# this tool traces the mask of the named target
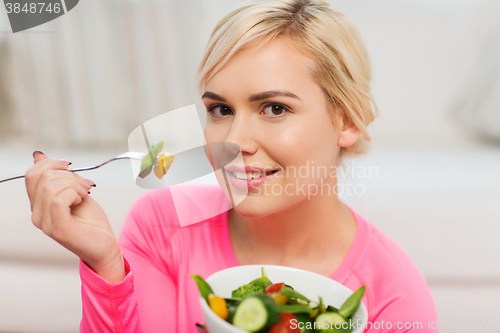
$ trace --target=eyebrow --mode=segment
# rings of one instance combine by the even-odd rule
[[[294,98],[300,100],[300,98],[296,95],[288,91],[278,90],[271,90],[273,91],[268,91],[255,94],[250,96],[248,99],[249,102],[253,102],[269,98],[271,97],[282,96]],[[203,94],[202,99],[204,98],[208,98],[224,102],[226,102],[225,98],[215,93],[207,91]]]

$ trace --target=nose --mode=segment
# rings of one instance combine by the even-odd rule
[[[226,153],[228,153],[230,155],[238,155],[240,151],[240,147],[236,144],[231,142],[224,142],[224,146]]]
[[[253,136],[255,135],[256,131],[252,127],[252,118],[250,114],[246,114],[242,113],[236,115],[231,125],[230,131],[228,134],[224,143],[224,147],[227,153],[231,155],[238,155],[240,151],[244,154],[254,154],[257,149],[257,144]]]

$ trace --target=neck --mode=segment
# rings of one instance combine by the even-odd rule
[[[340,202],[337,196],[333,194],[318,194],[294,204],[285,209],[267,216],[254,218],[245,217],[239,214],[233,208],[229,212],[229,228],[234,250],[240,264],[273,264],[305,268],[313,262],[320,262],[326,260],[331,260],[341,262],[350,248],[356,232],[356,222],[348,208]]]

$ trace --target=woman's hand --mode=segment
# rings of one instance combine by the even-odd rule
[[[123,257],[106,215],[101,207],[89,195],[90,188],[96,185],[91,181],[87,180],[72,172],[67,171],[69,162],[49,158],[40,152],[34,152],[34,159],[35,165],[28,170],[25,176],[27,190],[31,205],[33,224],[59,243],[82,259],[88,266],[98,274],[109,281],[116,283],[123,281],[125,274]]]
[[[206,328],[204,324],[196,323],[196,326],[199,332],[200,333],[209,333],[207,328]]]

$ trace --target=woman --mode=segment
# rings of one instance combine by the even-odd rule
[[[336,173],[318,171],[335,169],[342,153],[362,153],[369,138],[366,127],[374,118],[374,107],[369,92],[370,70],[365,47],[355,27],[341,14],[322,1],[290,0],[270,0],[250,3],[228,14],[216,26],[201,64],[199,74],[202,99],[208,111],[205,135],[207,142],[225,142],[238,145],[247,168],[225,172],[230,183],[248,190],[246,198],[229,211],[196,224],[180,228],[169,189],[152,191],[138,200],[129,213],[117,243],[104,212],[88,194],[93,183],[65,170],[69,163],[47,158],[43,153],[35,152],[35,164],[26,175],[26,184],[33,211],[33,224],[80,257],[83,306],[81,332],[196,332],[195,324],[203,320],[196,285],[188,276],[195,273],[205,277],[227,267],[249,264],[277,264],[309,270],[332,278],[353,289],[366,285],[366,293],[363,299],[369,313],[368,332],[390,332],[429,331],[429,321],[435,322],[437,318],[434,302],[424,278],[399,246],[353,210],[338,200]],[[207,201],[193,203],[193,210],[201,211],[210,205],[227,205],[227,199],[220,187],[205,186],[198,189],[206,192]],[[302,166],[311,171],[305,176],[298,171]]]

